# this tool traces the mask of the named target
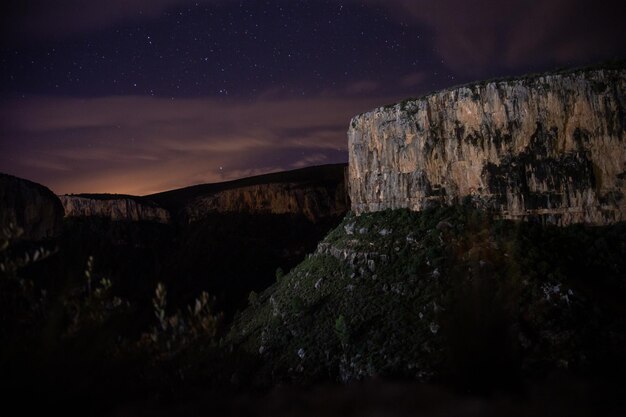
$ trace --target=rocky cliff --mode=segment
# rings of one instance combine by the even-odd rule
[[[348,132],[349,146],[350,196],[353,210],[358,213],[394,208],[408,208],[418,211],[431,205],[450,204],[469,199],[477,206],[493,210],[504,218],[515,219],[537,217],[548,223],[563,225],[574,223],[606,224],[626,219],[626,137],[626,68],[605,68],[574,71],[483,83],[454,88],[372,111],[353,118]]]
[[[183,221],[187,223],[196,221],[210,215],[216,214],[235,213],[251,215],[283,215],[287,214],[301,216],[313,222],[323,219],[340,218],[349,210],[349,204],[346,186],[346,164],[332,164],[274,173],[220,183],[198,185],[151,195],[144,197],[168,209],[176,216],[180,215]]]
[[[20,227],[23,231],[22,239],[37,240],[53,237],[58,234],[62,228],[63,207],[58,199],[48,188],[30,181],[4,174],[0,174],[0,227],[6,227],[10,224]]]
[[[59,197],[65,210],[65,216],[70,217],[104,217],[116,221],[147,221],[163,223],[169,223],[170,219],[170,215],[168,211],[153,204],[141,202],[135,198],[126,197],[114,198],[92,198],[85,196],[63,195]]]
[[[288,182],[284,183],[262,184],[221,191],[207,196],[196,198],[185,207],[186,218],[191,222],[202,218],[208,213],[234,213],[261,214],[285,214],[302,215],[312,222],[328,217],[341,217],[347,210],[346,194],[342,184],[337,187],[329,187]]]

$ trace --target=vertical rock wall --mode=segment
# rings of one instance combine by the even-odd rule
[[[114,221],[149,221],[161,223],[170,223],[170,215],[168,211],[160,207],[153,205],[141,203],[130,198],[121,198],[97,199],[79,196],[67,195],[59,196],[65,210],[65,216],[70,217],[100,217],[107,218]]]
[[[495,211],[504,218],[514,219],[537,217],[548,223],[563,225],[575,223],[606,224],[626,219],[626,69],[593,69],[478,84],[447,90],[372,111],[353,118],[348,132],[349,144],[350,196],[355,213],[397,208],[420,210],[434,204],[452,204],[470,199],[475,205]]]

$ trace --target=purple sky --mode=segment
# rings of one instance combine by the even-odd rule
[[[200,183],[227,180],[256,174],[347,160],[346,131],[352,115],[411,96],[474,80],[588,64],[626,57],[626,1],[548,0],[475,1],[465,0],[264,1],[206,0],[9,1],[1,6],[3,34],[0,51],[2,82],[0,90],[0,170],[44,184],[57,193],[104,192],[143,194]]]

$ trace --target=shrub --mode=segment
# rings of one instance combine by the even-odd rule
[[[251,291],[249,294],[248,299],[249,305],[252,306],[256,306],[258,303],[258,295],[255,291]]]
[[[150,332],[143,334],[139,342],[139,347],[147,350],[154,355],[155,360],[170,359],[177,355],[199,340],[214,342],[218,329],[223,317],[222,313],[213,315],[211,305],[215,301],[210,298],[207,292],[202,292],[198,298],[182,312],[178,311],[170,315],[167,314],[167,291],[164,284],[158,282],[152,302],[158,325],[153,327]]]
[[[19,270],[41,261],[56,253],[56,249],[49,250],[42,246],[33,248],[32,245],[15,244],[22,235],[24,230],[12,223],[0,228],[0,336],[7,336],[11,337],[29,334],[38,326],[42,325],[46,312],[47,302],[47,292],[43,289],[36,286],[33,280],[20,276]]]
[[[276,270],[275,277],[276,275],[276,281],[279,282],[281,281],[285,274],[283,269],[280,267],[279,266]]]
[[[74,336],[84,329],[97,327],[101,326],[114,316],[128,311],[130,304],[128,301],[114,295],[112,290],[113,284],[108,278],[101,278],[93,285],[94,275],[94,257],[89,255],[84,273],[85,281],[84,286],[76,289],[64,297],[62,301],[68,321],[67,327],[64,332],[64,336]]]
[[[334,330],[341,345],[344,350],[349,342],[349,334],[348,329],[344,315],[340,315],[336,320],[334,326]]]

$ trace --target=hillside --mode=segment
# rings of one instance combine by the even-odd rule
[[[350,381],[377,376],[436,381],[455,381],[475,390],[488,389],[520,383],[523,378],[542,376],[561,369],[581,375],[620,375],[626,363],[621,353],[626,347],[626,311],[620,301],[626,296],[626,224],[599,227],[572,226],[561,228],[498,220],[466,205],[421,211],[391,210],[348,217],[319,244],[317,250],[278,282],[250,300],[251,304],[235,321],[227,341],[264,360],[263,378],[304,382],[330,380]]]

